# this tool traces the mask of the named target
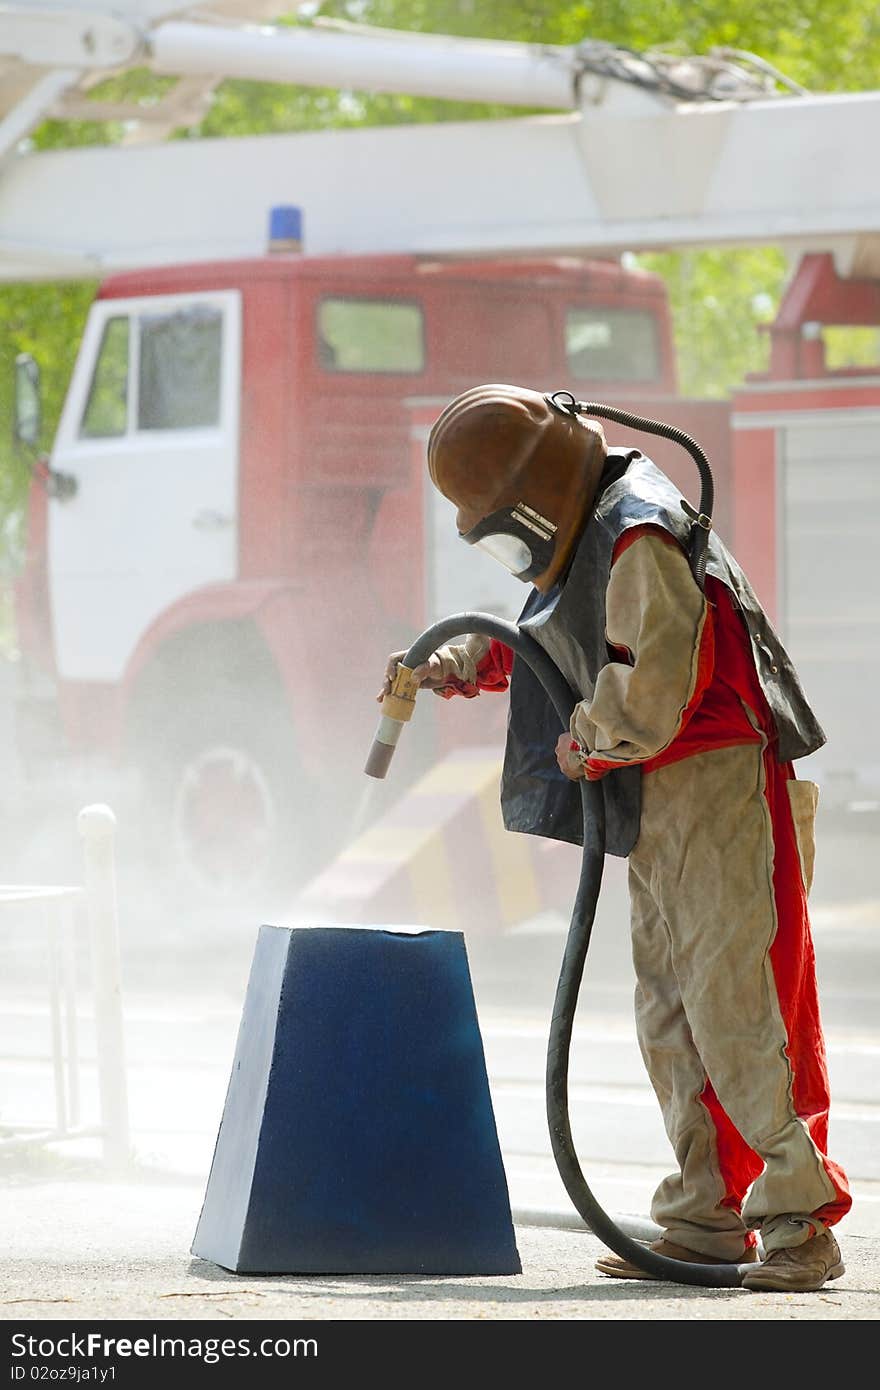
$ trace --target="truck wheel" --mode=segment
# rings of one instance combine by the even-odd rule
[[[315,859],[314,805],[298,765],[289,724],[252,707],[246,720],[237,702],[231,706],[220,704],[197,716],[192,715],[166,740],[160,764],[146,775],[153,805],[154,845],[164,839],[175,887],[190,911],[201,906],[220,916],[246,913],[249,923],[255,914],[283,910],[295,890],[310,875]]]
[[[173,790],[170,826],[175,856],[200,888],[222,896],[250,884],[261,884],[274,876],[286,819],[282,807],[287,798],[263,758],[242,740],[200,744],[183,763]]]

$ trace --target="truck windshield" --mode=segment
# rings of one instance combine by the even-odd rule
[[[422,309],[417,304],[371,298],[323,298],[318,307],[318,350],[320,363],[326,370],[342,372],[416,374],[424,370],[425,358]]]
[[[660,374],[659,345],[656,319],[650,313],[638,310],[597,307],[571,307],[566,311],[565,342],[568,367],[574,378],[601,381],[630,381],[643,382],[656,380]]]

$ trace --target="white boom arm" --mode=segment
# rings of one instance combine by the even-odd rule
[[[123,63],[147,60],[164,73],[238,76],[345,88],[386,90],[566,109],[573,114],[512,120],[358,130],[13,155],[0,170],[0,279],[98,274],[104,269],[263,253],[268,208],[289,201],[305,209],[306,248],[312,253],[417,251],[425,254],[599,252],[693,245],[787,242],[797,248],[833,248],[845,274],[880,230],[880,187],[866,178],[865,152],[880,143],[880,91],[836,96],[760,96],[753,86],[732,100],[685,102],[583,73],[584,50],[360,31],[342,25],[310,29],[241,29],[151,16],[178,7],[149,0],[121,0],[105,7],[98,1],[77,25],[74,11],[53,11],[64,23],[39,29],[48,7],[0,5],[0,52],[37,64],[46,33],[59,90],[83,72],[94,76],[124,50]],[[35,120],[53,96],[46,78],[30,95]],[[10,112],[0,129],[18,137],[25,122]]]
[[[230,29],[173,21],[159,25],[150,38],[148,48],[151,65],[165,74],[222,73],[242,78],[356,90],[375,90],[451,99],[570,110],[576,106],[574,49],[496,41],[465,40],[428,35],[329,28],[279,29],[252,27]]]

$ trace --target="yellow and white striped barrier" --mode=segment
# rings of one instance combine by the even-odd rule
[[[496,750],[474,747],[458,750],[440,761],[371,826],[342,851],[306,888],[295,905],[295,915],[303,919],[357,923],[416,923],[431,927],[484,931],[504,929],[551,908],[567,909],[576,887],[580,856],[576,848],[504,830],[499,801],[501,761]]]

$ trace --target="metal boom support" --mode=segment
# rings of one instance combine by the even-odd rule
[[[157,71],[214,81],[219,74],[297,83],[411,92],[560,108],[565,114],[488,121],[16,154],[0,165],[0,279],[95,275],[106,269],[263,253],[267,210],[273,204],[293,201],[306,209],[306,249],[312,254],[412,251],[426,254],[613,253],[629,248],[786,243],[793,251],[832,249],[844,274],[880,233],[880,192],[866,175],[864,151],[880,143],[880,92],[817,96],[735,91],[732,99],[683,101],[645,85],[597,78],[583,47],[568,48],[361,31],[340,25],[318,30],[241,28],[152,17],[177,6],[144,0],[118,0],[111,9],[95,3],[78,27],[75,8],[0,5],[0,52],[34,64],[51,34],[50,81],[44,67],[29,98],[34,120],[73,82],[117,62],[150,61]],[[21,137],[28,111],[6,114],[7,143]],[[55,13],[64,23],[39,26]]]

